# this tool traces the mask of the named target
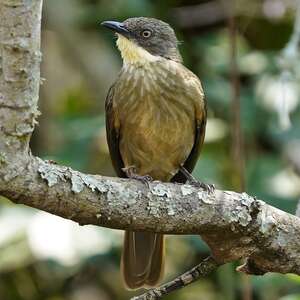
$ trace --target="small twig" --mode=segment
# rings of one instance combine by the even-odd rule
[[[207,275],[219,267],[221,264],[216,261],[211,255],[205,259],[199,264],[190,270],[171,281],[157,288],[152,289],[141,295],[133,298],[130,300],[155,300],[160,299],[164,296],[174,291],[184,287],[194,282],[200,278]]]

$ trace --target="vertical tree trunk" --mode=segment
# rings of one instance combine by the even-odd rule
[[[34,129],[35,121],[38,114],[37,105],[39,89],[40,75],[40,63],[41,59],[40,46],[40,34],[41,18],[42,0],[0,0],[0,110],[0,180],[8,181],[23,171],[15,163],[28,159],[29,143],[30,137]],[[5,165],[9,165],[11,172],[8,172],[1,167]]]

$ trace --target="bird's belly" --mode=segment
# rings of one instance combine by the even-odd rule
[[[180,166],[187,158],[193,146],[194,140],[194,117],[169,105],[168,110],[163,111],[160,107],[152,107],[152,109],[145,110],[145,107],[142,107],[133,113],[128,113],[122,122],[120,146],[120,151],[125,167],[134,166],[140,175],[149,175],[157,180],[168,181],[177,173]]]

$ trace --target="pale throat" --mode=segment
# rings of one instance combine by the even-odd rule
[[[152,62],[156,61],[160,59],[158,56],[153,55],[146,50],[136,44],[125,37],[117,33],[118,37],[118,38],[116,43],[119,50],[120,50],[121,54],[124,64],[140,66],[146,65]]]

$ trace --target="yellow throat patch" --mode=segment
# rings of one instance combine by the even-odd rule
[[[160,58],[151,54],[146,50],[136,44],[125,37],[117,33],[118,37],[118,38],[116,43],[119,50],[120,50],[121,54],[124,64],[139,65],[144,65],[157,60]]]

